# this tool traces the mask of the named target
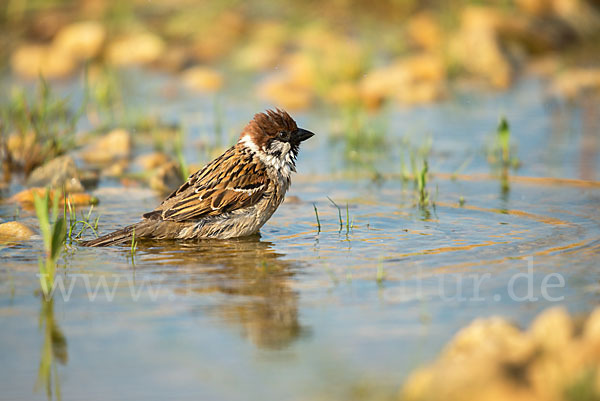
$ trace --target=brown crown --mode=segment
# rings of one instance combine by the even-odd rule
[[[286,111],[277,108],[276,110],[268,110],[263,113],[257,113],[254,117],[247,125],[242,132],[240,137],[247,135],[249,135],[255,144],[260,147],[264,147],[270,139],[276,136],[281,131],[293,132],[297,130],[297,126],[296,123]]]

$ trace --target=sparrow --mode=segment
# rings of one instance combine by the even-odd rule
[[[301,143],[315,135],[311,132],[297,127],[296,123],[285,110],[277,109],[256,114],[243,130],[237,143],[201,169],[189,176],[188,180],[170,195],[153,211],[143,214],[141,221],[92,240],[81,242],[81,245],[94,247],[128,243],[134,239],[156,239],[190,240],[206,238],[224,239],[247,236],[257,233],[281,204],[290,185],[292,172],[296,172],[295,164]]]

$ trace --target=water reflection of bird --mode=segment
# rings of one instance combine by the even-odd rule
[[[283,348],[302,335],[308,333],[308,329],[301,326],[298,319],[298,294],[290,288],[289,281],[294,275],[297,267],[294,263],[282,259],[283,255],[275,252],[270,242],[261,241],[258,236],[237,239],[221,240],[203,240],[193,244],[186,243],[176,244],[154,241],[140,242],[138,250],[138,256],[146,266],[157,264],[166,267],[176,265],[176,269],[167,268],[161,269],[161,273],[170,274],[176,281],[176,293],[187,296],[216,293],[227,295],[215,308],[214,312],[226,322],[241,328],[242,335],[247,336],[257,347],[272,348]]]
[[[241,237],[257,233],[282,202],[291,182],[291,173],[295,171],[295,162],[301,142],[313,136],[311,132],[298,128],[295,121],[283,110],[269,111],[257,114],[244,129],[237,143],[202,169],[190,176],[186,183],[170,195],[153,211],[145,214],[140,222],[99,238],[81,243],[87,246],[102,246],[130,242],[132,237],[139,238],[172,239],[225,238]]]

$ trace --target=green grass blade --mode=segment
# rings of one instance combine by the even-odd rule
[[[49,277],[49,274],[44,263],[40,257],[38,260],[39,270],[39,274],[40,286],[44,295],[48,295],[49,291],[48,281]]]
[[[40,197],[34,192],[34,204],[37,216],[39,223],[40,229],[44,243],[46,252],[49,253],[51,244],[51,230],[48,213],[48,193],[46,193],[44,197]]]
[[[64,244],[66,235],[66,223],[63,218],[59,218],[53,225],[52,239],[51,248],[50,258],[54,261],[58,258]]]
[[[342,218],[341,209],[328,195],[327,198],[337,209],[338,211],[339,222],[340,226],[340,232],[343,226],[343,222]]]
[[[319,218],[317,209],[316,204],[313,203],[313,205],[317,222],[318,229],[318,233],[320,233],[321,229],[320,219]]]

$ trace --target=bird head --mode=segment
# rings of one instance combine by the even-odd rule
[[[274,157],[282,161],[290,159],[294,161],[298,154],[300,143],[315,135],[311,132],[297,127],[296,123],[285,110],[277,109],[256,114],[243,131],[240,137],[240,141],[256,151],[262,152],[268,156]]]

